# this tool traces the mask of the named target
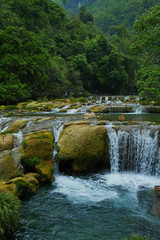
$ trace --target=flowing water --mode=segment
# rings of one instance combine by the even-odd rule
[[[106,171],[102,173],[76,177],[64,175],[56,171],[55,182],[49,185],[43,186],[39,189],[35,196],[27,199],[23,202],[21,225],[12,240],[100,240],[119,240],[124,238],[133,233],[145,235],[150,234],[152,240],[160,240],[160,217],[152,215],[151,211],[152,205],[153,187],[160,182],[159,176],[160,150],[158,144],[158,135],[157,128],[153,126],[146,130],[132,129],[131,134],[124,130],[116,132],[111,124],[106,126],[108,132],[111,163],[111,172]],[[54,127],[55,138],[57,142],[63,126],[61,121],[57,121]],[[127,159],[129,165],[122,163]],[[134,158],[136,158],[135,164],[132,164]],[[53,157],[56,158],[56,150]]]
[[[55,163],[55,182],[47,185],[42,185],[35,195],[24,200],[22,208],[21,224],[18,230],[10,240],[120,240],[128,236],[133,233],[142,235],[149,234],[152,240],[160,240],[160,217],[151,214],[152,205],[153,187],[160,184],[159,171],[160,173],[160,151],[159,144],[158,127],[154,125],[144,129],[143,128],[122,127],[117,133],[112,122],[105,126],[108,133],[109,143],[109,152],[111,164],[111,171],[105,171],[98,174],[92,174],[85,176],[70,176],[59,173],[57,165]],[[147,114],[144,109],[136,108],[135,113],[125,114],[126,120],[147,121],[151,120],[160,123],[160,114],[154,115]],[[53,155],[54,161],[57,155],[56,146],[61,131],[64,123],[72,120],[76,120],[73,115],[65,118],[63,115],[53,121],[53,128],[50,130],[54,132],[55,138],[55,146]],[[0,117],[0,132],[5,131],[11,121],[11,118]],[[104,114],[99,116],[99,120],[108,120],[117,121],[120,114]],[[18,148],[23,138],[21,131],[14,135],[15,143],[14,147]],[[103,102],[109,105],[111,100],[120,101],[120,99],[112,99],[106,98],[95,98],[97,104]],[[33,114],[28,119],[27,127],[32,124]],[[80,113],[84,113],[88,107],[82,106],[79,110]],[[76,114],[76,110],[68,110],[68,113]],[[39,113],[39,116],[44,115],[48,113]],[[55,115],[54,111],[47,114]]]

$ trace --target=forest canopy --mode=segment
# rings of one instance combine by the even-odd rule
[[[94,24],[94,17],[84,5],[79,9],[78,13],[68,17],[63,7],[50,0],[8,0],[10,1],[1,0],[0,3],[0,98],[0,104],[12,104],[30,99],[36,100],[45,98],[52,99],[62,97],[66,91],[72,96],[79,96],[84,95],[88,92],[92,93],[107,94],[121,94],[136,93],[137,89],[136,82],[138,79],[138,90],[142,96],[147,92],[141,92],[146,78],[152,83],[152,73],[156,82],[153,87],[160,89],[157,87],[159,76],[158,74],[159,70],[158,60],[157,47],[158,42],[153,46],[149,42],[149,35],[146,39],[146,45],[140,43],[145,39],[143,31],[154,35],[151,43],[155,43],[157,25],[151,26],[154,29],[140,29],[141,19],[135,23],[135,29],[138,35],[120,24],[111,28],[112,36],[108,37],[98,28]],[[154,90],[154,94],[148,96],[156,96],[160,92]],[[150,44],[149,51],[147,49],[147,44]],[[149,12],[144,17],[148,17]],[[148,6],[149,6],[150,0],[148,0]],[[149,71],[147,74],[145,68]],[[148,84],[149,89],[151,84]]]

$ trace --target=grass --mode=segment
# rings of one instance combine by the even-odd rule
[[[0,239],[9,239],[8,236],[14,231],[15,231],[18,226],[19,222],[20,212],[21,204],[18,198],[10,194],[4,193],[5,192],[0,192]]]

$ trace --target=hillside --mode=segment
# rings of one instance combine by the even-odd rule
[[[160,1],[160,0],[106,0],[98,0],[100,1],[94,0],[67,0],[67,1],[64,7],[68,11],[69,15],[73,10],[74,13],[78,12],[79,7],[83,5],[85,5],[90,12],[91,12],[94,17],[94,21],[96,25],[97,26],[101,28],[104,32],[108,33],[110,29],[111,26],[123,25],[129,28],[133,26],[135,19],[138,18],[150,8],[157,5]],[[57,0],[58,1],[63,5],[61,1]]]

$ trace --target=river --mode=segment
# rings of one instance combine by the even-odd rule
[[[110,152],[111,162],[111,172],[107,171],[101,172],[97,174],[90,174],[86,176],[70,176],[59,173],[57,164],[56,167],[55,180],[52,184],[42,185],[34,196],[26,198],[22,203],[22,212],[20,226],[11,240],[104,240],[121,240],[133,233],[142,235],[149,234],[152,240],[160,240],[160,217],[151,214],[152,207],[153,187],[160,184],[159,172],[160,166],[160,151],[158,147],[158,136],[155,129],[153,134],[146,132],[139,137],[141,140],[140,144],[143,148],[144,154],[139,154],[139,150],[136,150],[137,161],[143,164],[138,168],[135,166],[131,168],[124,168],[121,163],[127,155],[121,156],[117,155],[117,147],[116,143],[120,142],[122,137],[127,136],[126,131],[121,131],[121,135],[118,135],[112,127],[113,123],[105,128],[110,128],[113,142],[110,139],[110,150],[112,147],[112,155]],[[144,121],[153,121],[160,124],[160,114],[150,114],[138,112],[136,113],[125,114],[126,121],[142,121],[142,126]],[[54,122],[58,123],[54,130],[57,142],[64,120],[68,122],[73,119],[81,119],[80,115],[70,117],[64,114],[59,114]],[[120,114],[99,114],[99,120],[117,121]],[[56,113],[40,113],[34,114],[34,117],[39,116],[52,116]],[[153,162],[156,158],[156,164],[153,164],[155,169],[149,168],[147,161]],[[18,117],[31,119],[30,113],[25,116]],[[53,157],[56,158],[56,152],[54,151]],[[146,156],[147,148],[150,153]],[[134,139],[132,146],[136,143]],[[122,151],[119,146],[118,151]],[[123,153],[125,148],[123,144]],[[138,136],[138,130],[136,136]]]

